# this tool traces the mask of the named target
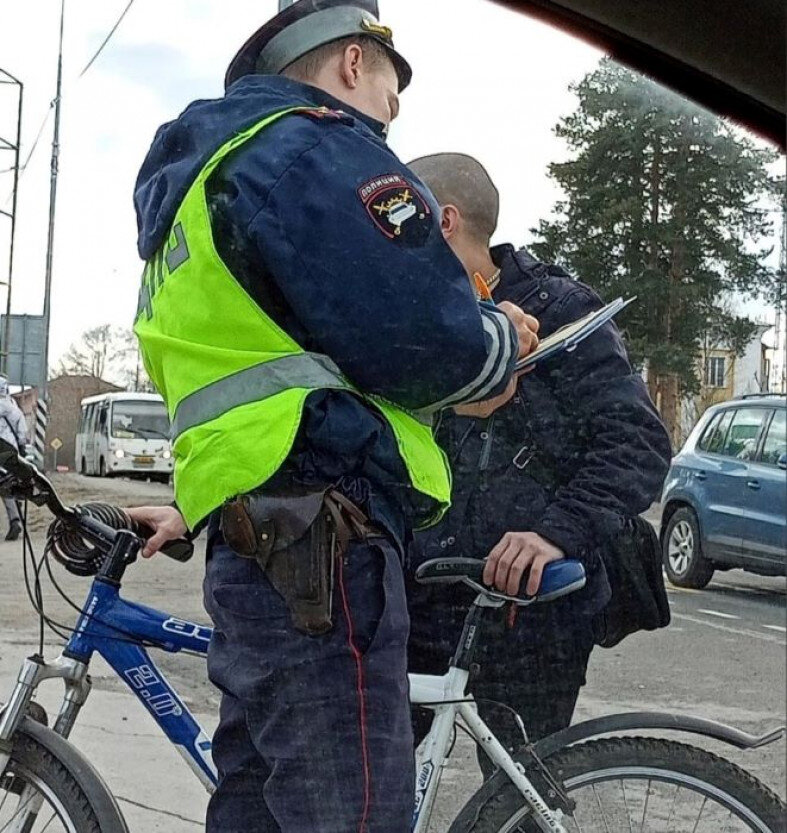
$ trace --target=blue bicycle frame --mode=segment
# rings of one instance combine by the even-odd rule
[[[212,628],[186,621],[121,598],[118,585],[97,578],[93,584],[75,630],[64,651],[64,657],[88,664],[94,653],[102,656],[145,707],[206,788],[212,792],[217,782],[217,775],[211,754],[211,741],[177,693],[158,669],[143,645],[151,645],[171,653],[186,650],[206,656]]]

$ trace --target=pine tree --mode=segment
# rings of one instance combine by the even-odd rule
[[[777,274],[765,264],[770,251],[761,245],[771,228],[769,201],[775,190],[767,168],[777,157],[776,153],[758,146],[735,127],[606,58],[597,69],[572,88],[579,98],[579,108],[556,125],[556,135],[566,140],[572,159],[550,165],[550,174],[564,190],[565,198],[556,204],[551,220],[540,222],[533,249],[543,259],[559,262],[607,298],[636,295],[639,299],[620,320],[634,363],[647,367],[649,387],[673,437],[677,441],[679,398],[699,390],[701,340],[710,325],[729,329],[737,345],[754,331],[744,318],[729,313],[731,296],[775,298],[779,291]]]

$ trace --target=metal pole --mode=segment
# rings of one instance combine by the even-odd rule
[[[784,182],[781,198],[781,218],[782,222],[780,248],[779,283],[777,288],[776,309],[776,331],[774,356],[775,371],[772,375],[776,393],[787,393],[787,229],[787,181]]]
[[[59,154],[59,145],[61,104],[64,18],[65,0],[61,0],[61,12],[57,80],[51,166],[49,223],[46,262],[44,305],[43,315],[45,332],[44,339],[44,399],[48,385],[48,368],[51,312],[51,290],[53,259],[55,219]]]
[[[17,137],[15,153],[14,177],[12,197],[11,220],[7,290],[6,316],[2,342],[2,354],[0,358],[2,365],[2,372],[5,376],[7,370],[9,347],[9,338],[14,260],[18,189],[19,179],[19,167],[21,140],[21,134],[23,99],[23,83],[14,79],[19,86],[18,120],[17,131]]]
[[[18,114],[16,143],[13,145],[5,139],[0,138],[0,150],[14,150],[14,164],[12,169],[14,173],[12,196],[12,207],[10,213],[0,209],[0,213],[9,218],[11,222],[9,246],[9,262],[7,282],[3,282],[7,287],[6,319],[2,338],[0,354],[0,371],[7,376],[7,365],[8,361],[11,302],[15,245],[16,222],[19,175],[19,163],[21,151],[21,133],[23,98],[23,83],[6,70],[0,68],[0,83],[18,86]]]

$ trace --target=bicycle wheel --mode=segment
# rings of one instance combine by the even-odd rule
[[[96,833],[101,833],[101,827],[85,794],[69,771],[38,742],[23,733],[18,733],[14,739],[12,755],[4,775],[0,779],[0,830],[9,833]]]
[[[733,764],[706,751],[668,740],[637,738],[612,738],[588,742],[556,753],[545,762],[555,777],[561,780],[577,806],[572,816],[563,822],[569,833],[745,833],[786,833],[785,805],[775,794],[749,774]],[[499,773],[492,777],[499,783],[496,790],[491,782],[470,801],[451,828],[454,833],[532,833],[538,829],[521,795],[504,775]]]

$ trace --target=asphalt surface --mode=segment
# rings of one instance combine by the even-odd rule
[[[782,578],[762,578],[735,571],[718,574],[704,591],[670,590],[673,624],[659,633],[634,635],[613,650],[596,649],[577,711],[576,720],[622,711],[656,710],[712,718],[757,735],[785,723],[785,647],[787,643],[787,582]],[[132,830],[167,833],[200,830],[206,799],[202,789],[135,700],[99,659],[90,667],[95,686],[74,735],[74,742],[94,761],[120,800]],[[0,590],[0,702],[7,696],[22,658],[37,648],[37,619],[25,594],[19,544],[0,543],[0,563],[5,567]],[[128,571],[123,596],[198,622],[207,621],[201,603],[202,560],[198,555],[188,566],[161,559],[136,565]],[[166,655],[155,659],[209,731],[214,725],[219,698],[206,679],[203,660]],[[100,481],[72,475],[56,479],[67,501],[101,498],[118,503],[169,502],[170,490],[157,484]],[[469,744],[460,741],[444,776],[433,830],[441,832],[480,783]],[[763,749],[744,753],[700,738],[684,738],[736,761],[782,795],[786,795],[784,739]],[[65,624],[74,621],[74,613],[49,586],[43,594],[49,611]],[[80,604],[89,587],[86,582],[59,571],[55,574],[65,590]],[[40,698],[51,713],[56,708],[61,692],[59,685],[50,685]],[[37,513],[31,520],[34,542],[39,550],[45,525],[43,515]],[[58,639],[47,637],[47,657],[57,654]]]

